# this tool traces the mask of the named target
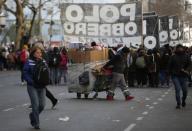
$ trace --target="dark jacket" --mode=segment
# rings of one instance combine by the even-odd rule
[[[176,54],[171,57],[169,63],[168,67],[168,71],[170,71],[171,75],[186,77],[187,75],[186,73],[182,71],[184,68],[185,72],[189,67],[191,64],[190,58],[184,53],[182,54]]]
[[[112,71],[118,73],[122,73],[123,74],[127,63],[126,62],[127,57],[125,57],[124,58],[123,53],[119,53],[116,55],[109,61],[104,65],[104,69],[105,68],[112,66],[112,68],[113,66]]]
[[[59,67],[59,64],[61,60],[60,55],[60,53],[58,52],[49,52],[48,55],[48,62],[49,60],[48,64],[49,62],[49,67],[54,67],[55,68]]]
[[[31,59],[28,59],[24,66],[23,71],[24,79],[27,83],[27,85],[36,86],[38,85],[34,85],[33,76],[34,68],[36,64],[36,61],[35,60],[30,58]],[[47,61],[43,60],[44,63],[47,63],[45,62]]]
[[[115,52],[114,54],[113,49],[109,49],[108,54],[108,59],[110,60],[115,56]]]
[[[168,53],[164,53],[160,59],[160,69],[163,70],[167,70],[167,67],[169,63],[169,61],[171,57],[172,56]]]

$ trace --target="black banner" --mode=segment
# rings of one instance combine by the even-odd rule
[[[159,18],[159,43],[160,47],[164,46],[165,44],[169,44],[169,17],[167,16],[162,16],[160,17]]]
[[[158,26],[158,16],[156,15],[145,15],[143,18],[143,30],[144,46],[149,49],[158,48],[159,46],[159,41]]]

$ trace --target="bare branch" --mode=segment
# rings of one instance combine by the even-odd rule
[[[48,2],[50,2],[50,0],[46,0],[48,1],[45,1],[36,8],[39,8],[41,7]]]
[[[28,4],[26,6],[34,12],[35,11],[36,11],[42,7],[44,7],[42,6],[48,2],[50,2],[50,0],[46,0],[48,1],[44,1],[43,3],[36,7],[32,4],[28,2],[25,2]]]
[[[16,16],[16,12],[7,7],[7,5],[5,3],[4,6],[5,10],[11,13]]]
[[[33,12],[37,12],[37,10],[34,5],[29,3],[30,4],[25,5]]]

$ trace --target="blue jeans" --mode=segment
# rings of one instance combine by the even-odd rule
[[[51,67],[50,70],[50,74],[51,82],[53,85],[58,84],[59,80],[59,68],[57,67]]]
[[[159,75],[159,79],[162,86],[166,83],[168,87],[169,85],[169,77],[165,70],[160,70]]]
[[[67,82],[67,77],[68,73],[66,69],[64,69],[60,68],[59,77],[59,83],[61,83],[62,76],[64,80],[64,84],[68,83]]]
[[[187,97],[188,90],[187,89],[187,78],[186,77],[178,76],[172,76],[172,80],[175,87],[175,93],[176,97],[177,105],[181,105],[181,101],[180,92],[182,89],[182,96],[183,94],[182,98],[182,102],[186,102],[185,101]]]
[[[45,102],[46,90],[45,88],[39,89],[35,88],[32,86],[28,85],[27,88],[28,93],[31,101],[32,111],[30,114],[30,117],[32,126],[39,126],[39,115],[43,110],[45,106]]]

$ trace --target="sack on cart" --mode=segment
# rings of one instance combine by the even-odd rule
[[[89,80],[90,82],[89,77],[89,71],[87,71],[83,72],[81,75],[80,73],[79,80],[79,84],[82,85],[86,86],[89,85]]]
[[[96,80],[95,79],[93,91],[97,92],[106,91],[109,89],[110,84],[112,80],[112,69],[107,69],[103,70],[101,69],[102,67],[101,68],[96,70],[97,69],[93,69],[92,72]]]
[[[92,90],[93,92],[93,85],[95,80],[90,70],[86,70],[88,71],[80,72],[81,73],[76,72],[76,74],[71,76],[69,81],[68,84],[68,92],[70,93],[74,93],[89,94]]]

